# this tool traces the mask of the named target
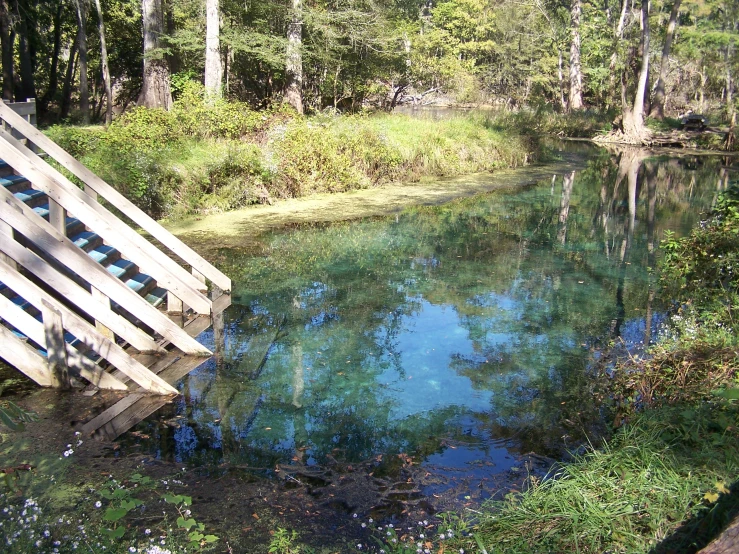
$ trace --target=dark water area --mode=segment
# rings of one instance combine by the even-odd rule
[[[595,149],[585,169],[556,175],[525,188],[500,190],[435,206],[406,209],[400,215],[318,225],[299,225],[249,238],[249,248],[228,250],[224,268],[234,281],[233,304],[224,314],[223,341],[210,329],[199,338],[218,355],[178,383],[182,396],[118,439],[123,449],[137,448],[161,458],[207,469],[228,466],[269,469],[278,464],[322,465],[334,462],[349,464],[369,460],[411,460],[429,470],[477,476],[520,470],[518,456],[527,453],[558,459],[606,427],[598,378],[592,364],[604,347],[621,342],[636,350],[657,336],[664,321],[664,307],[656,305],[654,269],[665,230],[686,236],[728,182],[727,161],[716,156],[650,157],[638,150],[614,153]]]

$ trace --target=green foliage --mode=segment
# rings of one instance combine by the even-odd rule
[[[290,532],[283,528],[278,528],[273,534],[268,547],[268,552],[271,554],[300,554],[300,548],[295,543],[298,537],[297,531]]]
[[[113,123],[107,131],[98,128],[54,127],[48,131],[50,136],[154,217],[177,217],[185,214],[224,211],[281,197],[295,197],[316,192],[337,192],[369,187],[393,181],[416,179],[423,175],[452,175],[520,165],[530,160],[531,140],[522,138],[504,127],[492,125],[489,118],[463,115],[441,121],[421,120],[399,115],[391,115],[301,118],[280,109],[255,112],[242,103],[219,101],[210,106],[203,101],[201,85],[188,84],[170,112],[136,108]]]
[[[667,234],[662,244],[664,256],[660,281],[665,294],[680,304],[692,303],[699,311],[699,317],[703,319],[709,318],[716,324],[724,323],[733,326],[735,322],[734,309],[739,299],[739,252],[736,247],[739,242],[739,185],[735,183],[720,195],[715,208],[687,238],[677,239],[671,234]]]
[[[489,503],[474,530],[474,536],[462,542],[465,551],[475,551],[478,537],[489,552],[647,552],[669,536],[673,551],[682,551],[695,544],[705,544],[726,522],[736,501],[729,496],[728,484],[734,481],[739,463],[739,444],[736,433],[739,414],[735,406],[706,406],[701,408],[678,407],[651,411],[639,417],[602,447],[575,458],[574,462],[556,468],[548,479],[529,478],[529,490],[520,494],[509,494],[505,501]],[[688,529],[676,531],[686,520]]]
[[[12,431],[22,431],[24,428],[24,424],[38,421],[38,417],[35,413],[25,410],[9,400],[0,401],[0,423]]]

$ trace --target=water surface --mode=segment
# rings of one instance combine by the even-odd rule
[[[225,464],[268,469],[278,463],[323,464],[333,460],[351,462],[402,454],[431,468],[469,472],[510,470],[516,463],[516,454],[531,452],[557,457],[581,443],[602,424],[602,408],[591,362],[602,347],[620,340],[635,348],[656,336],[663,309],[654,304],[654,278],[647,269],[656,265],[659,241],[667,229],[684,236],[729,180],[719,157],[649,158],[642,152],[609,153],[601,150],[582,169],[555,174],[526,187],[503,189],[434,206],[409,208],[395,215],[324,224],[303,224],[244,237],[243,247],[222,250],[224,268],[234,281],[233,304],[225,313],[224,344],[218,348],[218,357],[186,377],[179,386],[183,394],[174,404],[138,426],[138,435],[125,438],[164,458],[209,467]],[[209,348],[217,348],[212,330],[199,337]]]

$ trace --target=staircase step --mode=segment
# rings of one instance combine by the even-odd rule
[[[120,279],[124,279],[129,276],[137,272],[138,269],[135,263],[121,258],[106,267],[107,271],[116,277]]]
[[[13,170],[11,166],[6,162],[2,160],[0,160],[0,176],[5,176],[13,174]]]
[[[85,227],[84,223],[75,217],[67,216],[66,219],[66,236],[74,236],[84,231]]]
[[[84,231],[80,233],[71,237],[70,239],[75,245],[84,250],[88,251],[102,244],[102,237],[91,231]]]
[[[98,263],[105,265],[110,264],[120,259],[120,254],[114,247],[106,245],[101,245],[87,252],[88,256]]]
[[[156,281],[150,276],[142,273],[138,273],[131,278],[125,281],[125,284],[140,295],[144,295],[156,287]]]
[[[14,196],[24,203],[30,207],[35,207],[44,204],[48,205],[47,196],[44,192],[39,190],[33,189],[27,189],[22,191],[14,193]]]
[[[43,218],[48,220],[49,214],[49,206],[47,202],[46,204],[40,205],[33,208],[33,211]]]
[[[167,290],[161,287],[156,287],[158,288],[153,289],[150,293],[145,296],[145,300],[155,307],[159,307],[166,299],[167,294]]]
[[[20,296],[17,295],[11,298],[12,302],[22,309],[27,311],[27,309],[32,307],[32,305],[26,300]]]
[[[7,175],[0,178],[0,183],[10,192],[16,192],[24,190],[30,188],[31,184],[25,177],[18,175]]]

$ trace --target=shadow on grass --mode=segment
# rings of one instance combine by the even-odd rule
[[[693,554],[704,548],[713,540],[720,536],[733,519],[739,516],[739,481],[736,481],[730,488],[729,494],[723,494],[709,509],[703,510],[698,514],[686,521],[669,536],[649,552],[649,554]],[[739,552],[739,543],[734,546]]]

